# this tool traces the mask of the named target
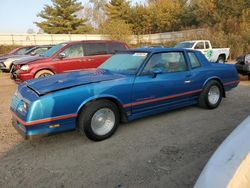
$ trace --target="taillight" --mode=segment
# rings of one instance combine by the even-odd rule
[[[250,64],[250,54],[247,54],[245,57],[245,64]]]

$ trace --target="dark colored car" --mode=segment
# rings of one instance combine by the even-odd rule
[[[250,53],[246,54],[245,56],[241,56],[236,59],[237,63],[235,65],[237,70],[239,74],[246,75],[248,75],[248,79],[250,80]]]
[[[40,55],[42,54],[53,46],[54,45],[38,45],[40,46],[36,46],[32,48],[26,52],[25,53],[24,55],[14,55],[8,56],[9,58],[5,60],[0,63],[0,70],[4,71],[5,72],[9,72],[11,69],[13,65],[13,62],[19,60],[23,60],[28,57],[36,55]]]
[[[38,136],[43,136],[66,131],[77,129],[86,134],[88,138],[98,141],[109,137],[115,132],[118,125],[121,121],[130,121],[147,116],[188,106],[198,104],[202,107],[210,109],[216,108],[221,102],[223,97],[226,97],[226,92],[236,87],[239,82],[239,77],[234,65],[213,63],[209,63],[205,57],[201,52],[187,49],[163,48],[142,48],[117,53],[106,61],[96,69],[91,69],[55,75],[48,77],[35,79],[27,81],[19,85],[17,90],[12,99],[11,110],[13,114],[13,126],[26,138],[32,138]]]
[[[16,61],[14,64],[14,68],[11,72],[11,78],[18,82],[28,80],[35,78],[43,77],[56,74],[75,70],[79,70],[89,68],[95,68],[102,64],[106,60],[113,54],[117,51],[125,51],[129,47],[124,43],[118,41],[106,40],[93,40],[91,41],[81,41],[67,42],[56,45],[49,50],[45,52],[42,56],[36,57],[32,57],[24,60]]]

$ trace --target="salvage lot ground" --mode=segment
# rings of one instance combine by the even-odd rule
[[[11,127],[11,115],[9,109],[9,105],[11,97],[15,90],[16,86],[9,78],[7,74],[0,73],[0,182],[0,187],[120,187],[168,187],[175,188],[192,187],[205,164],[214,151],[228,134],[244,119],[250,114],[250,81],[242,81],[239,87],[230,92],[217,109],[213,110],[207,110],[201,109],[195,106],[142,119],[134,122],[121,125],[115,135],[109,139],[101,142],[93,142],[82,136],[76,132],[65,133],[33,141],[26,141]]]

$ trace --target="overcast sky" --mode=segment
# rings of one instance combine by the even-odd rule
[[[28,28],[34,29],[37,33],[38,29],[33,22],[38,21],[39,21],[39,19],[36,14],[42,10],[45,4],[50,4],[52,0],[0,0],[0,33],[27,33]],[[144,2],[144,0],[132,0],[131,2],[133,3],[138,2]],[[78,1],[83,3],[83,4],[87,3],[87,0],[80,0]]]

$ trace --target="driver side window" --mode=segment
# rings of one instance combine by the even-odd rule
[[[62,52],[65,53],[66,57],[67,58],[71,58],[80,57],[84,56],[83,48],[81,44],[77,44],[79,45],[73,45],[67,48]]]
[[[185,61],[184,56],[182,52],[168,52],[164,53],[159,53],[152,56],[145,67],[143,71],[143,74],[152,74],[153,70],[157,68],[161,69],[163,73],[176,72],[185,71],[187,70],[187,66]]]

